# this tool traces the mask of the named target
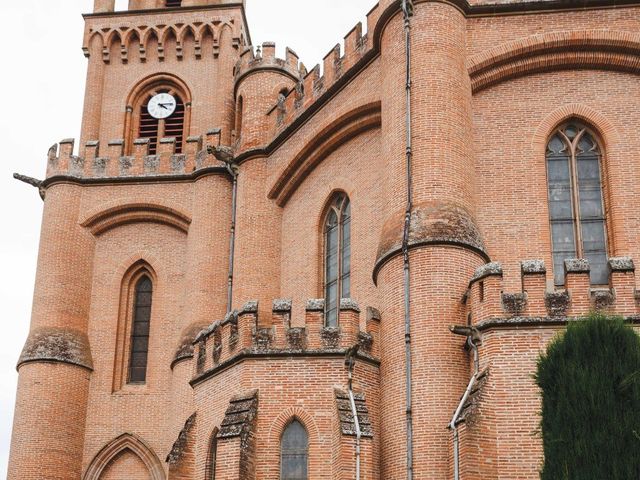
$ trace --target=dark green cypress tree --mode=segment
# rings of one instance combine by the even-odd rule
[[[541,430],[545,458],[541,480],[640,480],[640,337],[620,318],[594,313],[586,319],[570,323],[566,332],[553,341],[538,362],[536,381],[542,392]]]

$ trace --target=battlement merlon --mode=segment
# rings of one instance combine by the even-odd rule
[[[278,71],[288,76],[297,82],[306,73],[304,66],[299,60],[298,55],[291,49],[287,47],[284,60],[276,57],[276,44],[272,42],[264,42],[262,45],[257,47],[249,46],[242,51],[234,69],[234,74],[236,85],[245,77],[250,74],[259,71]]]
[[[331,90],[346,73],[357,65],[360,60],[373,48],[372,35],[367,34],[363,35],[363,28],[362,23],[357,23],[347,34],[344,38],[344,48],[339,44],[335,45],[324,57],[322,67],[318,64],[308,72],[302,63],[298,71],[300,76],[298,85],[276,103],[269,112],[271,130],[275,136],[296,119],[327,91]],[[376,5],[367,16],[368,29],[372,32],[379,17],[379,10]]]
[[[533,318],[545,321],[556,322],[587,315],[593,311],[601,311],[625,317],[635,317],[640,315],[640,293],[636,288],[635,266],[633,260],[627,257],[609,258],[609,285],[601,286],[592,286],[590,282],[590,267],[587,259],[569,259],[564,262],[565,276],[565,286],[548,290],[547,272],[544,262],[540,260],[523,261],[520,265],[522,284],[521,292],[505,292],[503,286],[503,266],[498,263],[489,263],[479,268],[471,279],[465,300],[467,312],[473,324],[481,327],[497,320],[504,320],[506,324]]]
[[[360,329],[361,311],[356,302],[351,299],[341,299],[338,327],[326,327],[324,320],[324,299],[314,299],[307,302],[305,311],[304,326],[294,326],[292,319],[292,301],[285,299],[273,300],[272,313],[268,319],[258,319],[258,301],[247,302],[242,309],[229,313],[225,319],[214,323],[199,333],[194,340],[194,376],[198,377],[206,372],[225,364],[240,356],[250,354],[303,354],[341,354],[358,343],[361,355],[374,361],[380,355],[378,350],[380,314],[376,309],[369,307],[366,311],[366,332]]]
[[[212,130],[203,136],[190,136],[185,141],[181,153],[177,152],[175,137],[160,138],[155,155],[150,153],[149,139],[135,139],[129,154],[125,154],[125,143],[123,139],[110,140],[105,147],[95,140],[88,141],[79,155],[74,155],[74,139],[66,139],[51,147],[48,151],[46,179],[60,176],[80,179],[96,179],[177,176],[190,175],[204,169],[215,167],[224,168],[224,164],[207,152],[207,146],[217,144],[216,130]]]
[[[154,10],[167,10],[174,11],[177,9],[182,9],[192,7],[200,7],[216,5],[236,5],[240,4],[245,5],[245,0],[182,0],[180,7],[166,7],[166,0],[129,0],[127,11]],[[115,6],[116,0],[94,0],[94,13],[110,13],[115,12]]]

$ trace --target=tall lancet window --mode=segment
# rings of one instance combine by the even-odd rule
[[[351,223],[350,202],[345,193],[338,193],[332,200],[325,219],[324,228],[324,276],[325,310],[325,326],[333,327],[337,326],[338,322],[340,298],[350,298],[351,292]]]
[[[606,231],[602,184],[601,162],[602,152],[594,135],[587,127],[576,122],[571,122],[564,125],[555,132],[548,143],[547,152],[548,192],[554,267],[555,285],[564,285],[564,259],[583,258],[588,259],[591,267],[591,283],[598,285],[608,283]]]
[[[280,480],[308,480],[308,449],[309,445],[308,434],[303,425],[299,421],[295,420],[287,426],[282,436],[281,443],[281,471]]]
[[[153,287],[151,279],[147,275],[143,275],[137,282],[135,287],[133,313],[133,319],[131,341],[131,350],[129,368],[128,383],[145,383],[146,379],[149,343],[149,336]]]

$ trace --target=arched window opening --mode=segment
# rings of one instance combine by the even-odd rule
[[[166,7],[170,8],[174,8],[181,7],[182,1],[183,0],[166,0]]]
[[[244,97],[240,96],[237,103],[236,112],[236,120],[235,131],[236,139],[240,139],[242,131],[243,121],[243,117],[244,103],[243,98]]]
[[[151,314],[153,286],[151,280],[147,275],[143,275],[137,282],[135,287],[133,308],[131,342],[128,383],[145,383],[146,379],[149,343],[150,320]]]
[[[335,327],[338,323],[340,298],[350,298],[351,276],[351,219],[349,198],[343,192],[336,195],[331,203],[324,222],[324,283],[325,305],[325,324],[329,327]]]
[[[167,137],[175,137],[176,141],[176,153],[182,153],[183,143],[185,135],[185,105],[183,100],[175,89],[169,88],[158,88],[147,93],[140,107],[139,114],[139,123],[137,133],[137,138],[149,139],[149,153],[153,155],[157,153],[157,148],[159,139]],[[167,94],[171,96],[159,101],[156,100],[160,94]],[[168,116],[163,117],[165,109],[167,112],[172,111]],[[154,108],[158,109],[161,113],[154,113]]]
[[[308,450],[309,446],[308,433],[302,424],[299,421],[295,420],[287,426],[282,436],[281,443],[281,469],[280,480],[308,480]]]
[[[205,480],[215,480],[216,463],[217,455],[217,439],[218,431],[217,427],[213,432],[210,439],[209,447],[205,469]]]
[[[554,269],[554,280],[556,285],[564,285],[564,260],[572,258],[584,258],[589,261],[591,268],[591,284],[603,285],[608,283],[607,252],[605,214],[602,187],[602,152],[594,135],[587,127],[576,122],[569,122],[557,130],[552,136],[547,147],[548,192]]]

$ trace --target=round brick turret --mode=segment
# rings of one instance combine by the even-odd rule
[[[413,205],[410,236],[412,361],[414,478],[446,478],[450,476],[451,437],[446,427],[468,380],[468,360],[462,347],[465,340],[451,336],[446,326],[462,322],[461,300],[466,290],[468,278],[485,260],[482,241],[473,217],[474,193],[470,111],[471,91],[465,67],[465,18],[457,8],[449,4],[429,2],[416,4],[411,27],[413,158],[412,163]],[[406,208],[405,69],[405,37],[402,11],[398,10],[384,28],[381,39],[381,57],[383,73],[382,112],[383,155],[388,159],[386,219],[380,242],[375,276],[380,287],[382,306],[381,349],[382,467],[382,478],[406,478],[406,417],[404,291],[402,245],[404,214]]]
[[[235,84],[236,116],[235,133],[239,153],[265,146],[273,135],[267,114],[278,103],[280,94],[292,90],[296,84],[301,81],[300,66],[297,55],[291,50],[287,48],[287,59],[278,59],[275,55],[276,47],[274,43],[265,43],[254,52],[253,46],[248,48],[241,54],[235,68]]]
[[[18,364],[19,382],[8,476],[9,480],[33,480],[42,479],[42,465],[55,465],[56,469],[47,470],[47,478],[58,479],[80,478],[82,463],[86,414],[90,374],[93,366],[87,333],[91,292],[94,240],[91,234],[79,225],[78,218],[82,194],[82,186],[66,184],[50,186],[46,195],[30,332]],[[29,442],[22,449],[21,441]]]
[[[236,267],[234,285],[234,306],[239,307],[247,301],[256,299],[265,319],[273,298],[278,298],[280,285],[280,236],[281,208],[274,203],[264,201],[268,193],[268,159],[261,152],[239,166],[237,231],[254,231],[251,239],[245,236],[237,237],[236,258]],[[289,48],[285,59],[278,59],[275,55],[275,43],[263,43],[260,53],[255,54],[252,48],[245,50],[237,63],[235,72],[236,84],[236,127],[235,131],[239,154],[264,147],[273,134],[267,113],[277,105],[283,92],[290,92],[300,80],[300,68],[297,55]],[[260,251],[260,268],[245,260],[252,257]]]

